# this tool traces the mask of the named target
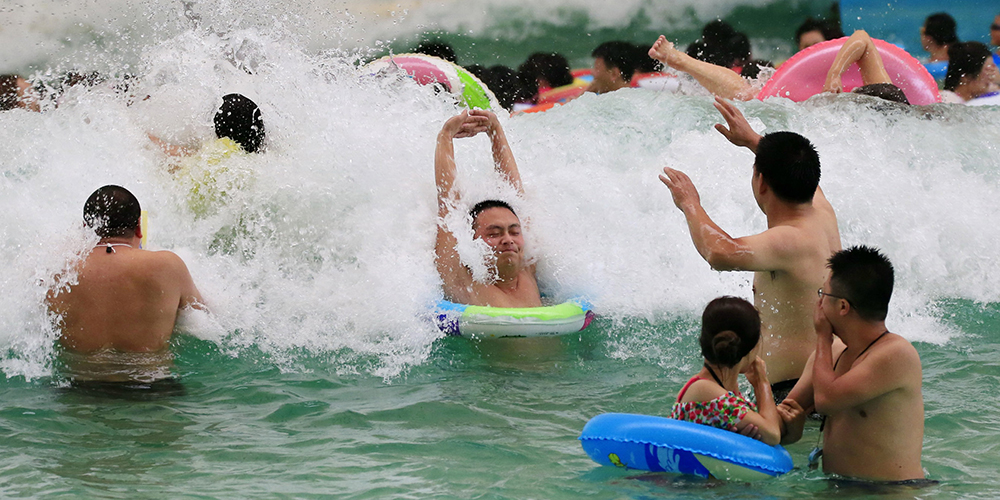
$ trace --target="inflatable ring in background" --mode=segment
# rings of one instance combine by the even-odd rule
[[[463,105],[469,108],[485,109],[497,111],[502,109],[492,91],[474,75],[460,66],[440,58],[423,54],[408,53],[385,56],[365,66],[365,71],[371,74],[387,73],[396,70],[402,71],[419,84],[424,85],[440,84],[450,93],[457,97]]]
[[[828,71],[840,48],[848,38],[843,38],[826,41],[812,46],[797,53],[779,67],[775,74],[767,81],[757,97],[762,100],[768,97],[785,97],[797,102],[803,101],[814,95],[822,92]],[[905,51],[896,46],[878,39],[873,39],[892,82],[904,92],[912,105],[924,105],[942,102],[935,80],[921,63]],[[842,74],[843,91],[849,92],[856,87],[863,85],[859,69],[855,63]]]
[[[560,335],[582,331],[590,324],[595,316],[587,302],[579,299],[575,299],[558,305],[526,308],[504,308],[459,304],[442,300],[437,304],[435,316],[436,325],[447,335],[474,338],[518,337],[539,337]]]
[[[579,439],[585,452],[596,462],[602,465],[658,472],[670,472],[726,480],[749,481],[771,478],[788,472],[794,467],[789,452],[779,445],[772,446],[737,433],[705,425],[654,416],[614,413],[607,413],[592,418],[585,426]]]

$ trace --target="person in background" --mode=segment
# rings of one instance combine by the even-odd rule
[[[414,53],[424,54],[440,58],[457,64],[457,58],[454,49],[448,44],[439,40],[429,41],[430,40],[419,43],[413,50]]]
[[[480,78],[495,95],[501,107],[509,111],[513,111],[515,104],[531,98],[529,91],[525,88],[522,80],[512,68],[501,65],[497,65],[484,69]]]
[[[994,19],[990,27],[990,44],[997,48],[997,52],[993,54],[994,63],[1000,66],[1000,13]]]
[[[527,90],[533,94],[532,104],[543,104],[551,102],[566,102],[577,97],[585,92],[587,85],[584,81],[574,78],[568,61],[565,56],[557,53],[534,53],[523,63],[518,67],[518,71]]]
[[[759,356],[761,322],[757,311],[752,304],[741,298],[726,296],[713,299],[703,311],[700,344],[703,360],[702,368],[680,389],[669,418],[711,426],[743,434],[773,446],[781,440],[782,420],[777,411],[768,381],[765,363]],[[756,404],[748,400],[739,390],[738,375],[743,373],[754,389]],[[787,412],[790,416],[793,410]]]
[[[594,59],[592,71],[593,80],[586,91],[600,94],[614,91],[623,88],[628,87],[637,66],[635,46],[631,43],[620,41],[609,41],[601,44],[590,54]]]
[[[795,42],[799,51],[803,50],[821,42],[841,38],[845,36],[839,25],[833,22],[809,17],[797,29],[795,33]]]
[[[40,107],[37,94],[29,81],[18,75],[14,74],[7,75],[0,75],[0,111],[5,111],[19,108],[31,111],[40,111]]]
[[[924,24],[920,29],[920,35],[922,46],[930,55],[930,62],[948,61],[948,47],[953,44],[959,42],[956,31],[956,22],[948,13],[940,12],[931,15],[927,17]]]
[[[963,42],[953,44],[949,49],[949,64],[944,84],[944,88],[941,92],[942,102],[955,103],[964,103],[976,98],[986,95],[996,90],[996,82],[1000,81],[1000,75],[989,50],[984,44],[977,42]]]

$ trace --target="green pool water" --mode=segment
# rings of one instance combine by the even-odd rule
[[[748,484],[730,484],[597,466],[584,454],[577,439],[586,420],[602,412],[666,413],[681,383],[698,368],[693,318],[653,324],[640,319],[619,324],[600,319],[586,332],[554,339],[513,339],[477,342],[449,337],[436,342],[430,361],[392,380],[339,374],[326,358],[305,355],[295,359],[296,370],[283,372],[253,350],[234,355],[220,352],[215,344],[187,337],[176,340],[177,366],[187,393],[137,400],[94,395],[56,386],[51,380],[5,380],[0,387],[0,468],[2,497],[93,498],[547,498],[798,498],[816,496],[863,498],[876,493],[892,498],[995,498],[1000,492],[996,461],[1000,439],[1000,366],[996,354],[1000,348],[1000,307],[955,301],[942,306],[948,322],[963,332],[945,345],[916,343],[923,362],[926,427],[923,463],[929,477],[941,483],[921,489],[873,490],[834,484],[804,465],[819,430],[812,424],[801,442],[789,447],[797,468],[781,478]],[[640,349],[646,354],[622,359],[621,352]]]

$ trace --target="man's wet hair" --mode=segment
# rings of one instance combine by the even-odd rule
[[[214,117],[215,134],[220,138],[228,138],[239,144],[242,149],[249,153],[255,153],[260,151],[265,135],[265,130],[259,107],[251,100],[243,95],[234,93],[223,96],[223,103]]]
[[[457,63],[457,58],[454,49],[448,44],[439,40],[430,40],[419,43],[418,45],[413,51],[413,52],[436,57],[446,60],[453,63]]]
[[[980,42],[963,42],[950,45],[948,49],[949,62],[944,84],[944,90],[954,91],[961,83],[963,77],[975,78],[979,76],[986,62],[992,55],[988,47]]]
[[[140,225],[141,207],[136,197],[124,187],[113,185],[106,185],[93,192],[84,205],[83,216],[86,226],[95,230],[98,236],[102,238],[115,237],[128,237],[133,235],[136,228]]]
[[[621,73],[622,78],[627,82],[631,80],[632,76],[638,65],[636,54],[635,45],[628,42],[620,41],[609,41],[601,44],[591,52],[591,57],[602,59],[608,68],[617,68]]]
[[[862,319],[869,321],[882,321],[886,318],[894,284],[894,270],[890,261],[875,248],[866,246],[856,246],[836,253],[828,260],[828,267],[831,271],[831,289],[826,292],[845,298]]]
[[[526,76],[535,82],[540,78],[545,80],[554,88],[572,84],[574,79],[570,67],[569,63],[566,57],[557,53],[534,53],[528,57],[528,59],[518,67],[518,72]],[[537,87],[537,83],[532,84]]]
[[[501,200],[490,199],[484,200],[477,203],[471,208],[469,213],[472,220],[473,226],[475,226],[477,217],[484,211],[491,208],[504,208],[508,210],[516,216],[517,215],[513,208],[507,203]]]
[[[17,108],[20,100],[18,93],[18,82],[19,76],[14,74],[0,75],[0,111],[5,111]]]
[[[531,99],[531,94],[513,69],[502,65],[495,65],[485,70],[480,78],[495,95],[500,105],[509,111],[512,110],[515,103]]]
[[[948,45],[959,41],[956,31],[957,25],[953,17],[944,12],[938,12],[927,17],[924,24],[924,33],[936,43],[939,45]]]
[[[706,24],[702,30],[702,37],[691,44],[686,48],[686,53],[692,57],[712,64],[729,68],[736,66],[742,66],[748,61],[752,59],[751,48],[747,35],[734,29],[731,25],[722,20],[718,19]]]
[[[852,92],[857,94],[861,94],[880,98],[889,101],[909,105],[910,103],[904,92],[898,87],[890,83],[876,83],[854,88]]]
[[[755,169],[774,192],[777,197],[785,201],[795,203],[806,203],[811,202],[819,183],[821,173],[819,156],[815,148],[808,139],[794,132],[783,131],[767,134],[760,141],[756,152]]]
[[[650,73],[662,71],[664,68],[663,63],[648,56],[648,52],[649,48],[648,44],[634,44],[634,50],[636,61],[636,71],[643,73]]]

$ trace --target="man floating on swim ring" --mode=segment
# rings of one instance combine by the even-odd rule
[[[435,250],[437,268],[443,282],[444,294],[447,300],[463,304],[498,307],[538,307],[542,306],[535,274],[535,265],[526,263],[521,222],[511,206],[504,201],[492,199],[477,202],[470,211],[474,239],[483,241],[492,251],[488,265],[489,282],[476,281],[469,267],[462,263],[457,248],[458,239],[445,225],[445,221],[461,197],[455,188],[456,168],[453,139],[457,138],[472,137],[484,131],[490,137],[495,170],[522,196],[523,191],[517,166],[501,125],[495,114],[485,110],[462,111],[462,113],[446,121],[438,136],[435,157],[435,169],[439,219]]]

